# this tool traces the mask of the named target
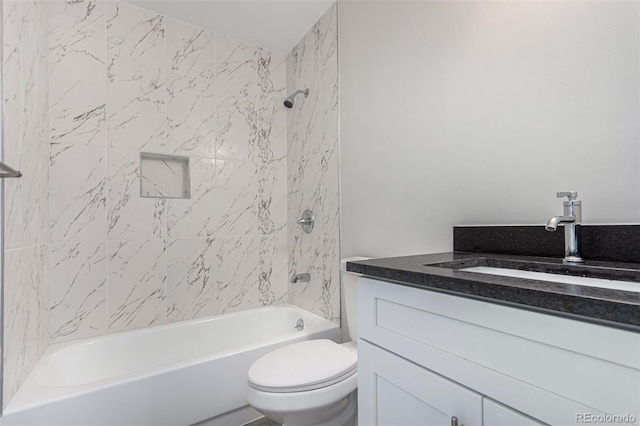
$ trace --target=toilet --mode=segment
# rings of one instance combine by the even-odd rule
[[[246,397],[248,403],[274,421],[289,426],[346,426],[357,425],[357,278],[359,274],[346,272],[346,262],[368,259],[363,257],[353,257],[341,260],[341,276],[347,327],[351,341],[347,343],[339,344],[327,339],[310,340],[296,343],[279,348],[263,356],[252,365],[248,372],[249,388]]]

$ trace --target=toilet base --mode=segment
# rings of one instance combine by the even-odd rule
[[[355,391],[341,400],[329,406],[319,407],[308,411],[280,413],[270,412],[264,412],[265,415],[271,419],[286,426],[357,426],[357,391]]]

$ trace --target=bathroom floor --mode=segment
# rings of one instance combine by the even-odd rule
[[[243,426],[281,426],[280,424],[275,422],[265,417],[262,418],[246,424],[246,425]]]

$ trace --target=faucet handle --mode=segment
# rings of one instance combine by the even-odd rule
[[[577,198],[578,193],[575,191],[568,191],[564,192],[557,192],[557,198],[559,198],[568,197],[569,201],[578,199]]]

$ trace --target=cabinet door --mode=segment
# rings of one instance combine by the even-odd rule
[[[454,424],[453,417],[457,418],[458,426],[482,426],[482,396],[466,388],[394,354],[360,339],[358,346],[358,378],[359,424],[365,426],[375,425],[404,426],[449,426]]]
[[[546,424],[537,421],[505,406],[485,397],[483,400],[484,416],[484,426],[542,426]]]

